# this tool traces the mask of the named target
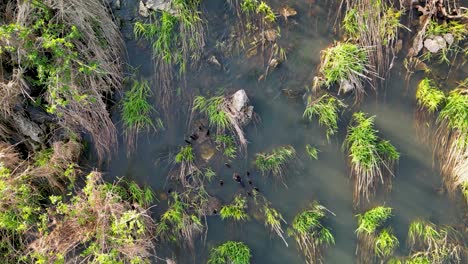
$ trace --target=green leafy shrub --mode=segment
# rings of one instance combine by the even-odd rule
[[[282,179],[287,165],[296,155],[295,149],[291,146],[286,146],[280,147],[274,149],[268,153],[257,153],[256,155],[255,164],[258,169],[265,175],[269,173],[278,178]]]
[[[337,132],[338,128],[339,111],[346,106],[342,101],[332,96],[326,94],[313,101],[309,100],[308,106],[306,108],[302,116],[311,120],[315,117],[317,117],[320,125],[324,126],[326,129],[326,135],[328,140],[330,136],[333,136]]]
[[[251,257],[251,252],[249,248],[246,244],[242,242],[228,241],[223,244],[216,247],[211,250],[208,262],[208,264],[222,264],[226,263],[239,264],[249,264]]]
[[[239,195],[240,196],[236,196],[231,204],[223,206],[220,211],[220,215],[221,219],[225,220],[226,219],[231,219],[237,221],[245,221],[249,219],[249,217],[246,212],[247,204],[247,200],[243,197]]]

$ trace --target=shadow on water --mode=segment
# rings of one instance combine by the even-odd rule
[[[287,23],[281,22],[282,43],[286,45],[288,60],[277,69],[263,82],[257,82],[258,72],[243,55],[235,55],[230,58],[222,58],[227,71],[220,70],[203,62],[200,69],[187,76],[187,92],[197,94],[212,94],[224,87],[226,93],[242,88],[246,90],[261,120],[257,125],[250,124],[245,130],[249,140],[248,153],[232,163],[231,169],[224,166],[216,166],[217,179],[209,188],[210,194],[220,197],[226,203],[231,201],[235,194],[242,191],[238,183],[232,181],[232,172],[238,172],[243,175],[250,170],[254,182],[288,222],[315,198],[337,215],[327,221],[336,237],[336,245],[327,250],[325,263],[353,263],[356,244],[355,228],[357,224],[352,204],[352,184],[348,177],[345,161],[341,148],[350,114],[343,115],[340,124],[340,132],[327,142],[324,131],[316,122],[308,123],[301,119],[304,106],[302,98],[287,98],[281,93],[282,89],[302,89],[310,84],[314,71],[320,60],[320,51],[333,41],[332,24],[327,19],[328,11],[317,4],[311,6],[307,0],[287,2],[300,13]],[[414,93],[415,82],[411,83],[408,91],[397,68],[387,83],[386,93],[377,100],[370,95],[360,109],[376,117],[376,125],[382,135],[393,143],[401,153],[392,192],[385,197],[376,197],[395,209],[392,224],[402,246],[405,242],[408,223],[418,217],[445,224],[455,223],[457,218],[456,207],[444,194],[439,194],[438,189],[441,185],[441,178],[437,169],[433,169],[431,147],[420,143],[413,125]],[[166,120],[166,130],[157,134],[142,134],[139,139],[138,151],[130,158],[126,158],[125,145],[121,135],[119,151],[109,166],[108,176],[124,176],[151,187],[158,193],[167,191],[166,180],[169,153],[174,152],[183,144],[188,122],[189,104],[185,102],[174,107],[183,107],[183,113]],[[285,247],[282,241],[267,231],[263,224],[253,219],[244,224],[235,224],[221,221],[219,217],[208,217],[208,235],[205,247],[200,242],[193,254],[184,249],[163,248],[158,251],[161,256],[175,256],[178,263],[205,263],[209,248],[227,240],[245,241],[253,251],[253,263],[303,263],[303,258],[292,239],[288,239],[290,247]],[[298,159],[288,171],[286,177],[287,188],[264,177],[252,167],[255,154],[281,145],[293,145],[298,152]],[[126,39],[129,66],[138,67],[140,76],[150,79],[154,77],[150,50],[144,42],[136,42],[132,36],[132,24],[137,12],[138,1],[123,1],[122,10],[116,12],[123,20],[123,33]],[[227,34],[227,27],[233,20],[224,1],[210,0],[203,3],[204,14],[208,14],[208,40],[207,53],[214,52],[215,40]],[[305,153],[306,144],[317,146],[320,151],[318,160],[312,162]],[[119,121],[119,114],[116,108],[113,114],[114,121]],[[274,7],[279,7],[282,1],[272,1]],[[225,182],[222,188],[218,183],[219,178]],[[165,206],[158,206],[155,210],[160,211]]]

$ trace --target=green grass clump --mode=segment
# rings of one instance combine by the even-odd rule
[[[319,150],[315,147],[312,146],[308,144],[306,146],[306,151],[308,155],[311,159],[316,160],[318,159],[318,154]]]
[[[268,22],[272,23],[275,22],[276,18],[276,17],[272,9],[268,4],[263,1],[261,1],[259,5],[258,5],[256,9],[256,13],[259,14],[263,15],[263,19],[264,19]]]
[[[351,169],[351,177],[355,180],[354,197],[354,201],[357,206],[361,201],[361,196],[369,201],[370,197],[375,193],[375,190],[379,182],[387,186],[391,186],[391,178],[393,175],[393,164],[399,160],[399,154],[396,149],[389,141],[380,139],[377,134],[378,131],[374,128],[374,122],[375,116],[368,117],[362,112],[353,113],[352,121],[348,128],[348,132],[343,145],[347,152],[349,157],[349,162]]]
[[[439,90],[432,80],[425,78],[419,83],[417,88],[416,95],[417,102],[420,107],[424,107],[426,109],[430,112],[433,113],[439,109],[444,102],[445,98],[443,91]]]
[[[326,135],[328,140],[330,136],[333,136],[337,132],[338,128],[339,110],[347,106],[341,101],[333,96],[326,94],[313,101],[309,101],[308,105],[303,113],[303,117],[307,118],[311,120],[315,117],[317,117],[320,125],[326,127]]]
[[[236,221],[245,221],[249,219],[249,218],[246,212],[247,205],[247,201],[246,198],[239,195],[240,196],[236,196],[231,204],[223,206],[220,211],[220,215],[221,219],[225,220],[226,219],[232,219]]]
[[[468,34],[468,30],[465,24],[461,23],[458,21],[452,21],[440,23],[432,19],[426,29],[425,36],[426,37],[442,36],[449,33],[453,35],[455,40],[457,41],[461,41],[465,39],[467,34]]]
[[[322,54],[322,59],[323,63],[321,65],[320,71],[323,75],[325,79],[324,84],[328,87],[335,83],[338,83],[344,80],[352,81],[365,73],[366,66],[368,58],[366,49],[362,48],[355,44],[343,42],[345,43],[336,43],[331,47],[324,50]]]
[[[151,114],[156,113],[155,109],[149,101],[152,94],[148,80],[142,80],[140,81],[134,80],[131,89],[125,93],[122,102],[122,109],[121,109],[124,131],[128,146],[128,155],[135,150],[136,142],[136,138],[139,133],[144,130],[148,131],[152,129],[157,130],[163,128],[163,123],[161,119],[157,117],[154,122]]]
[[[172,198],[169,202],[169,208],[162,215],[157,227],[156,232],[157,236],[167,241],[176,242],[180,243],[185,242],[192,249],[194,245],[194,239],[197,234],[201,233],[204,227],[198,215],[193,212],[191,206],[185,201],[184,201],[180,195],[174,192]]]
[[[295,149],[291,146],[286,146],[280,147],[273,149],[270,153],[260,153],[256,154],[255,164],[258,169],[265,175],[270,172],[272,175],[281,179],[282,178],[287,165],[291,160],[295,157],[296,153]]]
[[[215,142],[217,145],[218,150],[222,150],[225,157],[229,159],[235,159],[237,156],[237,149],[235,140],[232,136],[226,135],[216,135]]]
[[[410,224],[408,235],[409,246],[410,246],[411,259],[418,256],[424,256],[431,263],[441,264],[444,263],[462,263],[462,259],[466,256],[466,245],[462,233],[449,226],[438,226],[430,222],[422,220],[416,220]]]
[[[393,255],[393,254],[398,247],[399,245],[399,241],[390,229],[383,229],[380,233],[376,238],[375,243],[375,254],[379,257],[383,259],[387,258]]]
[[[357,231],[356,229],[357,234],[371,234],[375,233],[378,228],[382,227],[385,222],[392,216],[392,208],[382,206],[378,206],[368,211],[363,214],[358,214],[358,226]]]
[[[195,158],[193,151],[193,149],[191,145],[189,145],[181,147],[179,152],[175,157],[175,162],[178,163],[189,162],[193,162]]]
[[[335,240],[333,235],[329,229],[324,224],[327,214],[331,212],[326,208],[315,201],[310,207],[310,208],[296,215],[292,223],[292,227],[288,229],[288,235],[294,238],[300,248],[303,252],[306,258],[306,263],[310,264],[315,263],[321,263],[323,260],[323,250],[324,248],[335,244]]]
[[[287,223],[286,222],[281,214],[274,208],[273,208],[267,204],[265,204],[262,209],[263,209],[264,214],[265,218],[265,226],[269,227],[269,228],[279,236],[288,247],[288,244],[285,239],[283,234],[284,232],[281,226],[281,222]]]
[[[358,18],[357,19],[358,13],[357,9],[351,8],[346,11],[343,21],[342,27],[348,37],[352,38],[356,38],[360,35],[359,34],[360,27],[366,27],[366,25],[359,25]]]
[[[216,128],[220,133],[217,134],[223,134],[224,131],[231,127],[231,123],[227,114],[223,109],[223,105],[225,102],[224,96],[218,96],[212,97],[208,99],[202,96],[198,96],[194,99],[193,108],[194,111],[199,111],[207,116],[210,125]]]
[[[246,244],[242,242],[228,241],[221,245],[212,249],[208,260],[208,264],[224,264],[228,263],[237,264],[249,264],[251,257],[251,252],[249,248]]]
[[[392,256],[399,244],[399,241],[393,233],[392,229],[386,226],[387,221],[392,217],[392,210],[390,207],[378,206],[362,214],[358,214],[358,227],[356,231],[358,238],[357,256],[361,263],[373,263],[377,257],[383,261]]]

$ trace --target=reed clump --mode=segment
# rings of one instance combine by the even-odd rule
[[[122,108],[121,110],[124,129],[124,133],[127,143],[127,155],[131,154],[136,150],[137,144],[137,137],[140,132],[153,130],[156,131],[163,128],[163,121],[159,118],[153,119],[152,115],[156,113],[155,109],[151,104],[149,100],[152,94],[149,82],[146,80],[134,80],[130,90],[125,93],[122,102]]]
[[[200,0],[176,0],[171,3],[175,13],[173,14],[166,11],[158,11],[151,14],[149,22],[143,22],[137,21],[134,25],[134,34],[137,39],[146,39],[150,44],[153,51],[153,58],[158,77],[159,92],[158,96],[162,101],[162,105],[166,110],[175,95],[173,85],[175,78],[172,68],[176,67],[182,80],[185,80],[185,74],[189,66],[195,67],[201,59],[202,53],[205,46],[205,36],[204,23],[201,12],[199,10]]]
[[[225,220],[226,219],[231,219],[235,221],[245,221],[249,219],[249,217],[246,211],[247,207],[247,202],[246,198],[239,195],[237,196],[236,196],[231,204],[223,206],[220,211],[220,215],[221,219]]]
[[[339,99],[329,94],[326,94],[314,100],[310,98],[307,106],[302,116],[310,120],[317,116],[320,125],[326,127],[326,134],[328,141],[331,135],[332,137],[338,130],[338,126],[339,114],[340,110],[347,106]]]
[[[417,131],[422,135],[421,138],[423,142],[428,142],[430,138],[431,133],[430,129],[434,123],[434,118],[437,114],[441,107],[443,107],[446,98],[444,92],[439,89],[434,81],[428,78],[424,78],[418,85],[416,93],[416,98],[418,106],[417,110],[415,111],[416,127]]]
[[[367,117],[363,112],[358,112],[353,114],[343,146],[348,155],[348,163],[351,171],[350,175],[354,182],[354,192],[353,199],[356,206],[360,205],[364,199],[369,201],[371,197],[375,195],[376,189],[380,184],[385,187],[390,188],[392,178],[394,175],[393,171],[394,165],[399,159],[399,154],[396,149],[389,141],[381,139],[377,134],[378,132],[374,127],[374,122],[375,116]]]
[[[313,90],[316,91],[323,86],[329,88],[336,83],[340,86],[339,91],[345,93],[353,91],[357,102],[365,95],[365,82],[369,82],[370,78],[369,76],[374,76],[376,74],[369,65],[368,48],[362,47],[356,44],[349,42],[337,42],[321,52],[321,60],[320,67],[318,71],[319,75],[314,78]]]
[[[284,146],[273,149],[271,152],[265,153],[256,153],[255,165],[262,173],[264,175],[270,174],[279,179],[283,181],[284,174],[287,168],[287,165],[296,157],[296,153],[295,149],[291,146]]]
[[[226,263],[239,264],[249,264],[251,257],[251,251],[249,247],[245,243],[241,242],[232,241],[228,241],[212,249],[211,250],[210,255],[208,260],[208,264],[222,264]]]
[[[468,253],[466,243],[463,238],[463,233],[449,226],[439,226],[424,220],[416,220],[410,224],[408,235],[408,244],[410,248],[410,261],[405,263],[433,263],[437,264],[448,263],[463,263],[467,261]]]
[[[279,212],[269,204],[265,203],[265,204],[262,208],[263,214],[264,212],[265,222],[265,226],[268,227],[268,228],[282,239],[286,246],[288,246],[288,244],[285,239],[284,236],[284,232],[281,223],[287,224],[287,223],[284,219],[281,213]]]
[[[326,219],[328,214],[333,214],[328,209],[316,202],[313,202],[309,208],[295,216],[292,223],[292,227],[288,228],[288,235],[294,238],[300,249],[303,253],[306,259],[306,263],[310,264],[315,263],[323,263],[323,250],[326,248],[335,244],[335,239],[329,228],[326,227],[324,222]]]
[[[358,214],[358,227],[356,231],[358,238],[358,244],[356,252],[358,263],[375,263],[377,259],[378,259],[384,262],[390,258],[398,247],[400,243],[393,233],[392,229],[386,226],[386,222],[391,218],[392,209],[388,207],[378,206],[362,214]]]

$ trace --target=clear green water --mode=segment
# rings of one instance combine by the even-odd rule
[[[401,154],[391,192],[385,196],[377,196],[375,204],[385,204],[395,209],[391,223],[401,244],[399,253],[404,254],[408,224],[417,217],[443,224],[457,224],[460,218],[458,205],[440,192],[441,180],[438,170],[432,167],[432,147],[418,142],[418,136],[414,128],[413,114],[415,109],[414,92],[419,76],[415,75],[407,87],[403,79],[404,74],[399,60],[387,81],[387,86],[377,97],[370,93],[359,107],[349,108],[340,119],[340,132],[327,143],[324,130],[316,122],[308,123],[301,118],[305,106],[302,97],[291,99],[281,93],[282,89],[300,90],[309,85],[320,60],[320,51],[331,43],[335,37],[332,30],[336,10],[306,0],[284,1],[271,1],[273,7],[279,7],[286,3],[298,10],[298,15],[287,23],[281,22],[281,43],[288,48],[288,60],[267,77],[266,81],[258,82],[259,70],[254,60],[247,59],[242,55],[221,59],[227,70],[222,71],[203,62],[200,69],[188,72],[186,93],[188,98],[196,94],[208,95],[223,88],[227,95],[241,88],[245,89],[260,119],[256,124],[250,124],[245,130],[249,142],[247,154],[233,162],[231,170],[224,166],[221,160],[210,165],[225,183],[221,188],[216,181],[208,187],[209,193],[228,203],[236,194],[247,192],[231,179],[234,171],[244,175],[247,170],[252,173],[253,182],[289,222],[315,198],[337,215],[327,222],[335,235],[336,245],[326,251],[325,263],[353,263],[356,245],[355,229],[357,224],[352,204],[352,183],[349,178],[341,146],[352,111],[362,110],[376,117],[376,125],[382,136],[392,142]],[[124,176],[152,187],[158,193],[164,192],[172,186],[165,181],[169,168],[167,157],[184,144],[184,136],[188,138],[189,104],[176,104],[166,124],[166,130],[157,134],[144,134],[140,136],[138,150],[134,156],[127,159],[125,145],[121,136],[119,150],[108,167],[108,177]],[[292,239],[288,239],[289,247],[265,228],[262,223],[253,219],[243,224],[224,222],[217,216],[208,217],[208,234],[205,246],[199,238],[196,248],[193,252],[175,245],[159,244],[158,253],[160,257],[175,257],[178,263],[205,263],[209,248],[228,240],[245,241],[253,251],[252,263],[304,263],[303,258]],[[253,157],[257,152],[270,150],[274,146],[293,145],[298,152],[298,159],[286,173],[287,188],[261,176],[253,167]],[[132,37],[132,18],[136,16],[137,0],[123,1],[123,8],[116,14],[124,20],[122,32],[126,38],[129,66],[138,67],[141,76],[150,79],[155,77],[150,51],[145,42],[135,42]],[[205,0],[203,4],[203,11],[208,18],[206,55],[219,55],[214,48],[215,40],[225,36],[229,25],[235,22],[233,14],[221,0]],[[305,144],[316,146],[321,150],[318,161],[311,161],[305,153]],[[165,200],[155,208],[155,217],[164,208]],[[118,123],[119,117],[118,110],[114,109],[113,117]]]

